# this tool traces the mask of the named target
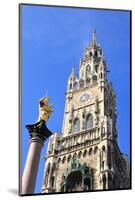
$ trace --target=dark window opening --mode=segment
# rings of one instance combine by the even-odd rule
[[[51,186],[53,189],[54,185],[54,176],[52,176],[51,179]]]
[[[87,150],[85,150],[83,154],[83,157],[86,157],[87,153]]]
[[[64,156],[62,162],[63,163],[65,163],[66,159],[66,156]]]
[[[89,191],[91,189],[90,178],[85,178],[84,181],[84,191]]]
[[[92,52],[90,50],[90,58],[92,56]]]
[[[99,56],[98,55],[97,51],[95,51],[95,57]]]
[[[98,73],[98,70],[99,66],[97,65],[96,64],[95,69],[96,73]]]
[[[102,167],[104,171],[104,161],[102,161]]]
[[[98,150],[98,149],[97,145],[94,150],[94,154],[96,154]]]
[[[78,158],[80,158],[82,154],[81,150],[78,154]]]
[[[92,148],[90,148],[89,151],[89,155],[93,154],[92,153]]]
[[[111,147],[109,145],[108,150],[108,166],[110,170],[111,168],[111,155],[112,157],[111,152]]]
[[[86,80],[86,82],[88,85],[91,81],[92,80],[88,77]]]
[[[68,163],[71,159],[71,155],[69,155],[67,159]]]
[[[93,77],[93,83],[96,83],[97,81],[97,76],[95,74]]]
[[[81,189],[82,183],[82,173],[79,171],[74,171],[70,173],[67,178],[66,183],[66,192],[77,191],[82,191],[82,187]]]
[[[101,80],[103,78],[102,73],[101,71]]]
[[[103,189],[106,189],[106,176],[104,174],[103,179]]]

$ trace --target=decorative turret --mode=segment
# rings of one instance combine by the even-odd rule
[[[67,92],[72,92],[76,87],[77,79],[75,75],[74,68],[73,66],[71,73],[71,75],[69,77],[68,81],[68,85]]]

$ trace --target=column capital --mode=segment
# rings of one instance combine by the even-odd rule
[[[39,138],[44,142],[48,137],[52,135],[52,132],[48,129],[44,120],[40,120],[40,121],[34,124],[28,125],[26,125],[26,127],[28,130],[30,135],[30,139],[33,139],[34,137]]]

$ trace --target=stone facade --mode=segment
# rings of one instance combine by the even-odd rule
[[[79,71],[79,77],[76,76],[73,68],[70,77],[69,75],[66,97],[65,109],[63,123],[62,132],[61,134],[55,133],[51,136],[46,156],[45,172],[44,175],[42,189],[42,193],[64,192],[79,191],[85,191],[109,189],[129,188],[130,181],[129,174],[129,167],[126,155],[121,153],[117,143],[117,135],[116,122],[117,118],[116,101],[116,97],[112,85],[107,78],[107,69],[102,48],[97,44],[96,37],[96,32],[94,32],[91,42],[85,50],[84,55],[80,62]]]

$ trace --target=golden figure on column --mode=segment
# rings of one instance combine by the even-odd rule
[[[38,174],[38,169],[40,158],[41,151],[45,140],[52,135],[52,133],[46,126],[46,122],[49,118],[52,112],[53,112],[52,105],[49,105],[50,98],[47,96],[40,99],[39,104],[39,115],[38,122],[37,122],[34,124],[26,125],[27,130],[28,129],[30,136],[30,144],[26,162],[25,167],[23,174],[22,181],[22,193],[23,195],[28,194],[33,194],[34,192],[36,182],[37,172]]]
[[[38,121],[45,120],[43,121],[48,121],[49,118],[52,112],[53,112],[52,105],[49,105],[50,98],[47,96],[45,98],[44,96],[41,100],[40,98],[39,107],[39,116]]]

